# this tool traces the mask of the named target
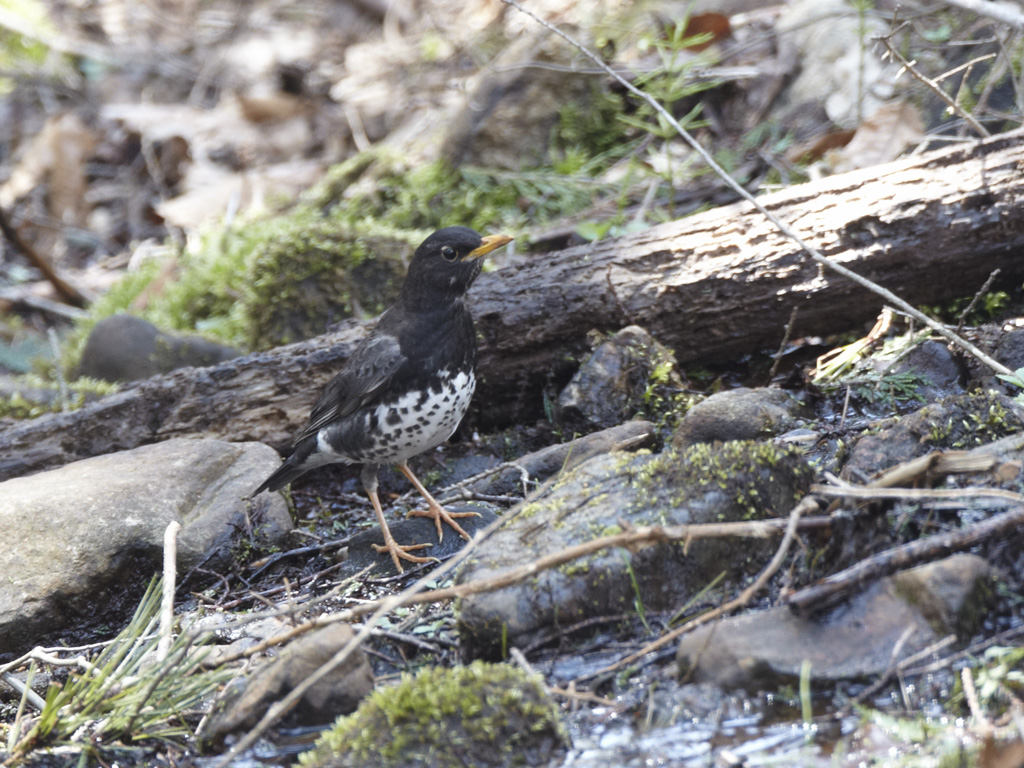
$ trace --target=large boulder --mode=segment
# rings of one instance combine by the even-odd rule
[[[183,525],[178,538],[178,567],[181,572],[202,564],[212,568],[225,564],[243,535],[271,544],[280,543],[293,527],[284,499],[278,494],[263,494],[252,502],[247,497],[262,478],[280,464],[278,455],[261,443],[230,443],[213,440],[176,439],[123,452],[90,458],[53,470],[0,483],[0,527],[5,545],[0,554],[0,656],[38,643],[40,636],[120,618],[136,603],[148,581],[162,567],[164,531],[173,520]]]

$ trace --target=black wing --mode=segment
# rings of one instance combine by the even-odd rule
[[[396,338],[390,335],[374,333],[359,345],[341,372],[324,387],[312,409],[308,423],[294,441],[297,444],[330,423],[343,418],[373,401],[406,361]]]

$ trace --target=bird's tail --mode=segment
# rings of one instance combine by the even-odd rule
[[[265,490],[276,491],[293,481],[310,469],[318,465],[307,462],[316,447],[316,436],[314,435],[296,445],[293,452],[275,472],[262,482],[252,495],[254,497]]]

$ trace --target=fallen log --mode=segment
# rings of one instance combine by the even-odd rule
[[[777,347],[794,306],[800,308],[795,334],[838,332],[875,317],[881,302],[864,289],[817,267],[745,202],[653,227],[642,233],[535,256],[480,278],[470,295],[481,341],[480,382],[473,409],[479,428],[489,429],[542,415],[543,395],[563,384],[587,349],[590,330],[609,332],[635,322],[676,351],[680,363],[722,363],[749,352]],[[1009,280],[1024,275],[1024,173],[1024,133],[1019,131],[825,179],[762,196],[763,203],[826,255],[915,303],[932,303],[975,292],[995,268]],[[0,480],[80,459],[184,435],[263,441],[283,448],[303,421],[318,390],[338,368],[366,329],[353,322],[342,331],[202,369],[185,369],[137,383],[72,413],[46,416],[0,428]]]

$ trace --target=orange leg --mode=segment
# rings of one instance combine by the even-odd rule
[[[430,547],[430,544],[407,545],[398,545],[388,527],[376,490],[366,490],[383,533],[385,545],[372,544],[373,548],[379,553],[388,552],[391,556],[397,571],[402,574],[404,570],[399,559],[415,563],[440,562],[437,558],[429,557],[421,557],[409,554],[409,551]]]
[[[408,516],[417,516],[430,517],[435,521],[439,542],[443,540],[442,520],[455,530],[465,540],[470,540],[470,535],[452,518],[459,518],[479,516],[476,512],[449,513],[438,503],[417,478],[405,462],[397,464],[399,470],[407,477],[416,489],[428,503],[428,510],[415,510],[410,512]]]

